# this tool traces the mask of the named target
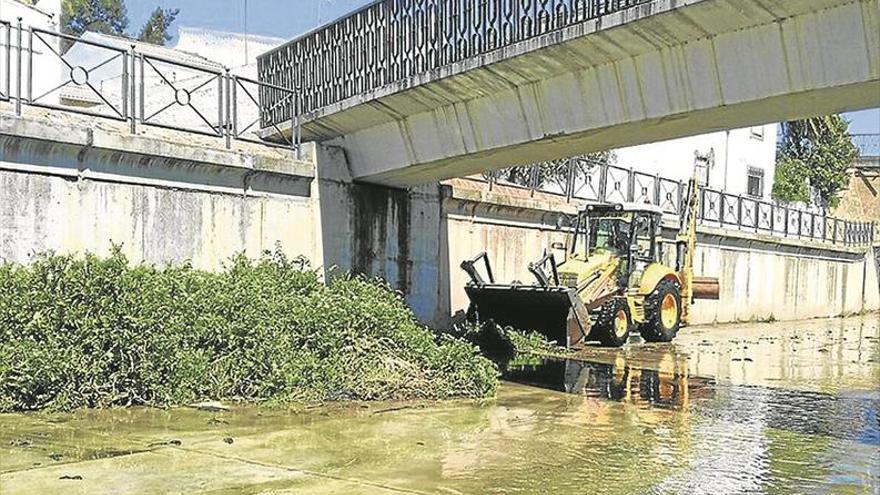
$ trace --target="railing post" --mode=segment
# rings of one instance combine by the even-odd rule
[[[775,208],[776,208],[775,204],[771,203],[770,204],[770,231],[771,235],[775,234],[776,223],[775,218]]]
[[[12,90],[11,81],[11,71],[12,67],[11,62],[12,54],[11,47],[12,35],[11,37],[12,27],[11,23],[7,25],[5,40],[6,47],[5,74],[5,83],[4,87],[6,92],[6,97],[10,99]]]
[[[803,234],[802,229],[803,231],[803,210],[798,210],[798,226],[797,235],[799,239],[802,238]]]
[[[761,205],[762,204],[757,201],[755,201],[754,223],[755,231],[757,234],[759,232],[760,218],[761,209]]]
[[[27,99],[28,103],[33,103],[33,65],[34,49],[33,42],[34,34],[33,27],[29,27],[28,46],[27,89]]]
[[[609,165],[610,164],[606,163],[601,165],[599,191],[599,199],[601,203],[605,203],[607,198],[607,184]]]
[[[144,56],[143,54],[139,56],[138,68],[139,68],[138,88],[139,108],[139,114],[142,123],[144,120],[146,115],[145,112],[145,97],[144,93],[145,83],[145,65]]]
[[[633,168],[629,168],[628,175],[627,201],[631,203],[634,202],[635,177]]]
[[[296,157],[299,161],[302,157],[302,140],[300,114],[302,111],[302,106],[299,89],[295,88],[293,96],[294,104],[294,120],[293,118],[294,129],[292,129],[292,137],[295,133],[296,138],[294,144],[296,148]]]
[[[838,220],[835,216],[833,219],[832,244],[837,244],[838,236]]]
[[[742,217],[743,209],[743,199],[741,195],[737,195],[737,225],[740,230],[743,226],[742,220],[743,221]]]
[[[16,62],[16,71],[17,75],[16,80],[16,115],[21,116],[22,114],[22,77],[23,79],[22,70],[22,17],[18,17],[17,22],[17,46],[16,51],[17,55]]]
[[[135,135],[136,131],[136,107],[137,103],[136,80],[136,66],[137,54],[133,43],[130,48],[129,56],[130,62],[130,71],[129,78],[126,82],[128,89],[130,116],[130,132]]]
[[[576,162],[576,160],[574,157],[568,159],[566,180],[565,191],[566,201],[570,202],[573,196],[574,192]]]
[[[722,190],[719,194],[719,227],[723,228],[725,223],[726,205],[727,207],[726,200],[726,194]]]
[[[231,149],[233,122],[234,115],[231,110],[234,104],[233,98],[235,94],[232,89],[234,85],[230,71],[227,67],[223,78],[225,89],[225,98],[224,102],[225,108],[225,116],[224,131],[226,148]]]
[[[540,165],[535,164],[530,168],[528,178],[528,186],[530,193],[530,197],[534,197],[536,191],[539,178],[540,171],[539,169]]]
[[[790,224],[790,212],[789,208],[786,206],[782,208],[784,208],[784,237],[788,237],[789,236]]]
[[[654,204],[659,207],[661,207],[661,181],[659,173],[654,174]]]

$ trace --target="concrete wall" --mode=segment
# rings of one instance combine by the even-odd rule
[[[446,324],[448,320],[449,257],[446,253],[446,226],[441,216],[440,185],[435,185],[409,190],[390,189],[377,186],[352,183],[343,151],[332,147],[319,147],[317,153],[318,161],[317,200],[321,203],[320,222],[325,273],[329,278],[337,268],[340,272],[351,271],[385,279],[396,289],[405,295],[410,306],[423,321],[436,325]]]
[[[426,323],[442,327],[467,306],[460,261],[489,250],[498,280],[531,282],[525,268],[555,242],[567,239],[559,224],[563,214],[576,212],[578,205],[555,196],[498,186],[493,191],[465,178],[406,191],[353,183],[344,151],[331,147],[310,148],[301,162],[286,150],[241,143],[228,152],[217,139],[149,129],[131,137],[125,125],[61,113],[30,109],[22,119],[0,114],[0,260],[26,263],[36,251],[107,253],[112,243],[119,243],[133,262],[178,263],[189,259],[198,268],[217,269],[233,254],[242,250],[252,257],[279,244],[290,256],[305,255],[328,276],[348,270],[384,278],[405,296],[415,312]],[[877,274],[863,250],[845,249],[708,229],[701,230],[697,273],[722,278],[722,301],[697,303],[696,322],[720,322],[767,318],[790,319],[843,314],[879,308]]]
[[[278,244],[290,255],[304,255],[320,263],[321,255],[316,227],[317,205],[312,196],[312,165],[291,160],[290,152],[257,146],[230,152],[217,150],[216,142],[165,131],[135,136],[128,135],[125,125],[87,119],[57,112],[26,115],[22,120],[0,114],[0,260],[25,262],[37,251],[107,253],[112,243],[121,243],[130,260],[157,263],[192,261],[198,268],[215,269],[240,250],[254,257]]]

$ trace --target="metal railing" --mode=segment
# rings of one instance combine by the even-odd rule
[[[644,3],[649,0],[379,0],[371,3],[331,23],[299,37],[258,58],[260,80],[279,86],[303,88],[302,110],[306,113],[383,86],[504,47]],[[268,117],[271,123],[287,122],[291,116],[279,109]]]
[[[533,194],[540,191],[567,199],[601,203],[640,203],[661,207],[670,219],[681,217],[682,195],[686,193],[688,183],[592,160],[587,157],[581,156],[523,167],[511,167],[471,178],[486,182],[486,187],[491,189],[498,185],[528,190]],[[699,191],[700,198],[699,221],[703,225],[768,235],[816,241],[847,246],[869,246],[880,240],[877,223],[849,221],[748,196],[738,195],[700,186]]]
[[[140,125],[197,133],[224,139],[227,149],[237,140],[290,148],[299,154],[301,142],[298,119],[300,99],[295,89],[252,80],[233,74],[227,69],[167,58],[138,50],[135,44],[122,47],[22,25],[20,18],[16,24],[0,20],[0,101],[15,101],[15,112],[20,115],[24,105],[56,109],[128,122],[131,133],[136,133]],[[279,142],[263,141],[259,135],[267,116],[280,110],[292,116],[290,137],[283,137],[277,125],[275,138],[284,140]],[[82,50],[88,50],[88,56],[82,56]]]

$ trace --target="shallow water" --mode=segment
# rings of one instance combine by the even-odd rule
[[[220,414],[181,408],[169,411],[139,409],[51,414],[0,415],[0,494],[27,493],[488,493],[492,494],[559,493],[629,494],[634,493],[878,493],[880,472],[880,316],[862,318],[688,329],[673,344],[655,345],[633,342],[621,350],[587,349],[576,360],[547,362],[522,356],[508,365],[497,399],[480,404],[465,402],[349,405],[295,412],[244,407]]]

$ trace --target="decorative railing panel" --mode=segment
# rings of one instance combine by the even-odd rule
[[[739,226],[741,223],[741,219],[739,215],[741,202],[737,196],[722,193],[721,207],[722,211],[721,223],[730,226]]]
[[[756,214],[756,231],[766,231],[772,233],[774,229],[774,204],[763,202],[758,202]]]
[[[622,203],[630,201],[630,195],[629,190],[631,175],[631,171],[629,170],[613,166],[607,166],[604,183],[604,193],[602,198],[604,202],[615,203]]]
[[[658,205],[657,196],[658,178],[651,175],[638,172],[634,172],[632,176],[632,202],[636,203],[645,204]]]
[[[375,89],[513,44],[635,6],[648,0],[381,0],[372,3],[342,18],[302,36],[258,58],[259,80],[277,86],[303,88],[302,112],[309,112]],[[264,126],[287,123],[292,117],[284,106],[277,106],[264,120]]]
[[[740,215],[738,223],[740,228],[745,228],[757,230],[758,228],[757,221],[758,223],[758,202],[752,199],[744,198],[739,198],[739,211]]]
[[[32,28],[28,31],[26,81],[26,102],[31,105],[52,108],[66,108],[60,104],[65,95],[64,90],[68,90],[68,98],[82,102],[95,103],[87,110],[81,110],[84,113],[126,121],[130,115],[128,92],[129,88],[129,54],[126,50],[36,28]],[[61,47],[63,41],[82,43],[98,53],[99,61],[95,64],[87,66],[80,65],[70,57],[70,51],[62,52]],[[61,66],[61,81],[54,81],[50,78],[44,78],[34,74],[37,53],[44,53],[57,59]],[[116,82],[100,76],[107,72],[120,74]]]
[[[679,182],[663,178],[659,178],[659,205],[666,213],[677,214],[680,210],[680,205],[682,190],[681,183]]]
[[[201,133],[221,137],[225,131],[224,109],[225,85],[224,72],[166,59],[150,55],[143,54],[138,57],[139,62],[138,71],[140,88],[139,95],[139,116],[142,123],[178,130]],[[146,89],[150,84],[149,99]]]
[[[715,222],[722,223],[723,207],[722,201],[723,197],[721,192],[706,188],[702,188],[702,198],[701,202],[702,218],[704,222]]]
[[[600,201],[602,197],[602,181],[603,167],[585,158],[575,158],[573,162],[571,195],[576,198],[592,201]]]

